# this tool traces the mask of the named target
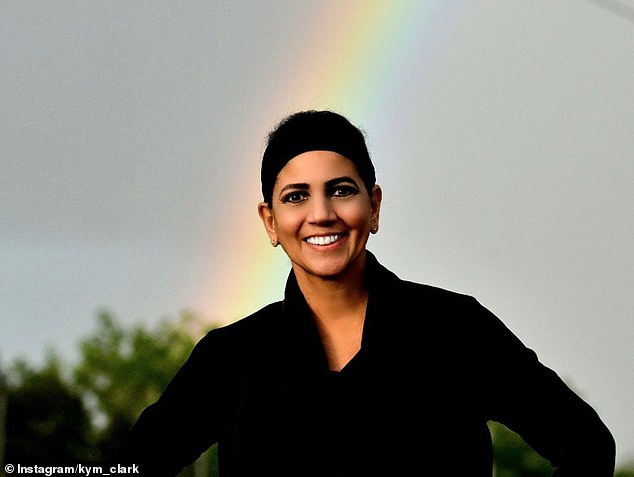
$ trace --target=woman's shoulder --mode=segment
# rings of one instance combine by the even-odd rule
[[[422,282],[403,278],[392,270],[379,263],[373,255],[369,253],[369,264],[370,282],[375,291],[379,294],[394,300],[404,300],[407,302],[414,302],[425,303],[429,305],[458,305],[467,306],[477,304],[477,302],[473,296],[460,292]]]
[[[393,296],[408,303],[427,306],[427,307],[458,308],[467,307],[465,308],[479,307],[480,305],[474,296],[466,293],[421,282],[398,278],[393,283],[391,290]]]
[[[283,305],[281,301],[277,301],[264,306],[251,314],[215,328],[209,331],[207,335],[218,336],[222,336],[223,339],[242,338],[248,335],[258,334],[269,328],[281,313]]]
[[[210,330],[201,338],[196,347],[200,349],[213,348],[217,350],[234,351],[244,350],[268,339],[274,332],[274,325],[277,321],[282,309],[282,301],[277,301],[269,304],[249,315],[230,323],[213,328]]]
[[[407,280],[400,280],[404,289],[415,295],[439,300],[452,301],[471,301],[476,299],[474,297],[466,293],[425,283]]]

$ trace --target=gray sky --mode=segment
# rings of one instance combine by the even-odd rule
[[[301,2],[285,1],[125,2],[3,2],[0,22],[0,364],[5,366],[19,355],[37,363],[50,345],[72,361],[78,340],[94,329],[97,309],[108,308],[124,323],[151,323],[189,308],[213,321],[232,321],[279,297],[289,265],[279,250],[271,249],[257,217],[259,158],[267,131],[283,116],[297,109],[329,107],[341,111],[366,132],[384,194],[380,234],[371,238],[369,248],[399,276],[475,295],[596,408],[617,438],[619,463],[634,458],[634,292],[634,56],[634,1],[558,1]]]

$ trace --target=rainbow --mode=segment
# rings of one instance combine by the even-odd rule
[[[260,119],[259,123],[246,128],[244,141],[238,147],[254,143],[254,138],[261,139],[276,122],[291,112],[302,109],[331,109],[341,112],[362,128],[373,121],[380,122],[385,111],[400,106],[394,101],[408,101],[400,93],[400,79],[411,76],[413,70],[437,68],[457,10],[438,0],[429,1],[401,0],[387,2],[386,1],[332,2],[311,23],[315,29],[303,35],[305,44],[293,45],[301,61],[290,71],[284,71],[278,90],[266,95],[267,101],[255,106],[269,115]],[[259,175],[253,174],[251,182],[243,183],[236,190],[249,188],[255,192],[251,207],[237,214],[239,218],[229,227],[233,230],[244,230],[221,259],[225,266],[222,283],[215,283],[209,296],[204,302],[213,322],[230,322],[247,315],[268,303],[281,298],[290,263],[281,248],[273,249],[256,214],[256,204],[259,199]],[[380,126],[387,135],[400,125],[389,122]],[[253,152],[259,161],[250,163],[247,167],[259,168],[260,150]],[[210,270],[217,282],[218,270]]]

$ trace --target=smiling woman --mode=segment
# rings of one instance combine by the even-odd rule
[[[291,261],[296,279],[312,312],[323,342],[330,369],[339,372],[360,349],[367,297],[363,281],[363,272],[365,268],[365,249],[370,231],[378,231],[381,188],[375,184],[368,193],[353,161],[334,151],[317,150],[301,153],[290,160],[279,172],[273,189],[271,202],[260,202],[259,212],[272,243],[281,244]]]
[[[293,264],[293,269],[300,285],[303,289],[311,283],[320,286],[321,278],[351,279],[363,269],[364,254],[369,232],[378,228],[381,188],[375,184],[368,194],[353,162],[340,154],[330,151],[308,151],[293,158],[280,170],[273,190],[271,203],[260,202],[259,212],[272,243],[281,244]]]
[[[613,476],[615,449],[613,437],[594,410],[536,357],[500,320],[471,297],[401,279],[381,265],[367,247],[369,235],[378,231],[382,193],[361,132],[344,117],[329,111],[305,111],[289,116],[270,134],[261,169],[263,199],[257,209],[273,246],[281,245],[292,264],[283,298],[234,323],[211,331],[198,344],[158,401],[145,410],[118,449],[114,462],[139,465],[143,476],[173,476],[213,444],[218,443],[220,476],[297,476],[310,477],[418,474],[492,476],[492,448],[487,422],[492,419],[513,429],[556,468],[555,475]]]

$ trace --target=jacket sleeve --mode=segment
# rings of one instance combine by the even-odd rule
[[[109,464],[137,465],[141,476],[164,477],[173,477],[217,441],[220,425],[218,416],[221,406],[218,352],[214,329],[195,346],[190,356],[168,385],[158,401],[146,408],[131,429],[116,447]]]
[[[553,477],[567,477],[587,475],[595,477],[613,477],[615,461],[615,442],[609,430],[592,407],[568,387],[554,371],[541,363],[534,352],[525,346],[501,321],[485,308],[477,304],[478,325],[484,328],[477,333],[481,338],[475,353],[483,357],[482,370],[484,370],[485,394],[483,401],[488,418],[505,425],[517,433],[538,453],[549,460],[555,469]]]

